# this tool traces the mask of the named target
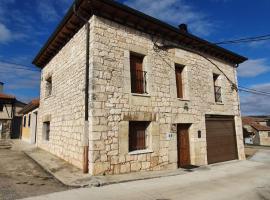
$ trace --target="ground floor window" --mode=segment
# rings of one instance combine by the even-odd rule
[[[141,121],[130,121],[129,124],[129,150],[130,152],[133,151],[146,149],[146,131],[149,124],[149,122]]]
[[[49,141],[50,137],[50,122],[44,122],[43,125],[43,138],[45,141]]]

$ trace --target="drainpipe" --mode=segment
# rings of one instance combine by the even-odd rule
[[[88,107],[89,99],[89,62],[90,44],[89,46],[90,38],[90,24],[88,20],[81,16],[80,16],[76,10],[76,4],[74,4],[73,7],[73,11],[76,16],[80,19],[85,22],[86,42],[86,54],[85,73],[85,115],[84,113],[85,119],[84,129],[83,144],[83,173],[88,173],[89,171],[88,163],[89,161],[88,155],[89,149],[89,105]]]

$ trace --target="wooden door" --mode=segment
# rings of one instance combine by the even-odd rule
[[[190,153],[189,136],[189,129],[190,125],[188,124],[178,124],[177,129],[177,137],[178,155],[178,167],[185,167],[190,165]]]

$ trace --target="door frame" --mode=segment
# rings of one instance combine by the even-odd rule
[[[188,128],[186,128],[187,130],[188,144],[189,147],[188,148],[189,159],[187,167],[189,165],[191,165],[191,152],[190,135],[190,129],[192,125],[191,123],[178,123],[177,126],[177,167],[179,168],[183,168],[184,166],[185,165],[181,165],[181,155],[180,148],[181,150],[180,144],[181,146],[180,141],[180,136],[181,136],[179,132],[179,128],[182,126],[186,126]]]

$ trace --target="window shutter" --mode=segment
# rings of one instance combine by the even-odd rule
[[[131,54],[130,58],[130,62],[131,80],[131,92],[133,93],[137,93],[142,94],[145,92],[144,89],[144,80],[143,63],[143,57],[141,56]]]
[[[175,67],[176,79],[177,93],[177,97],[179,98],[183,98],[183,85],[182,74],[183,68],[178,66]]]

